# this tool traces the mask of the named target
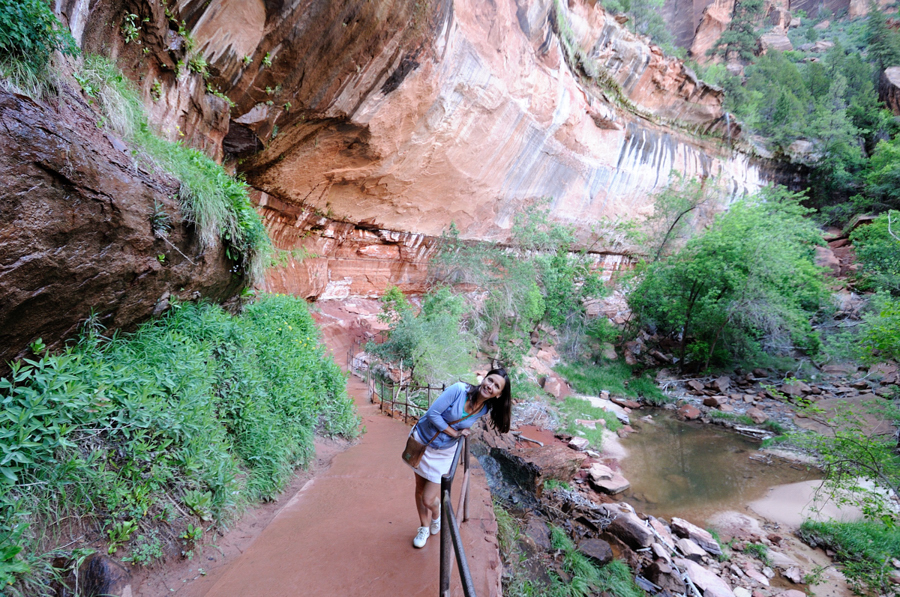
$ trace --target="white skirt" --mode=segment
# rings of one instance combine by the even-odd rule
[[[457,441],[450,446],[442,449],[437,449],[427,446],[418,466],[414,468],[415,473],[429,481],[440,484],[442,475],[449,473],[457,447]],[[415,426],[410,432],[415,434],[415,439],[421,443],[425,444],[428,440],[423,439]]]

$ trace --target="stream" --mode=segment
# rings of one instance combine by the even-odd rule
[[[666,411],[652,411],[652,422],[637,420],[640,430],[620,441],[629,454],[621,463],[622,472],[632,485],[621,497],[640,511],[668,519],[675,516],[703,525],[714,513],[726,510],[744,511],[746,504],[764,496],[770,487],[820,478],[822,473],[803,464],[758,451],[759,442],[715,426],[679,421]]]

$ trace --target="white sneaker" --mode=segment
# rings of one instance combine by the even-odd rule
[[[418,529],[417,534],[413,540],[413,545],[417,548],[421,548],[425,546],[426,542],[430,535],[430,531],[429,527],[424,526],[420,526]]]
[[[429,528],[431,535],[435,535],[439,533],[441,528],[441,519],[432,520]]]

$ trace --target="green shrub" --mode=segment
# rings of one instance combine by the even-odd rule
[[[843,571],[855,592],[866,595],[892,594],[892,584],[890,574],[894,570],[890,560],[900,557],[900,527],[879,522],[818,522],[807,520],[801,526],[799,533],[802,539],[811,545],[831,549],[843,563]]]
[[[799,204],[801,197],[782,188],[767,187],[754,199],[735,203],[702,234],[691,239],[684,248],[665,258],[638,268],[637,283],[627,299],[640,325],[655,325],[661,335],[681,338],[681,364],[691,361],[698,369],[706,369],[718,359],[727,360],[762,352],[782,352],[799,348],[815,354],[819,347],[818,337],[812,329],[811,319],[825,306],[827,294],[821,270],[814,265],[814,247],[822,241],[814,222],[804,218],[810,211]]]
[[[900,360],[900,298],[894,298],[884,293],[878,293],[872,297],[872,311],[864,315],[859,337],[859,344],[864,360],[872,362],[888,359]]]
[[[868,225],[859,227],[851,233],[850,238],[860,265],[858,276],[858,284],[862,290],[883,290],[900,296],[900,239],[900,211],[892,210],[890,212],[882,214]],[[896,158],[892,163],[897,170],[897,177],[900,182],[900,147],[896,151]],[[892,182],[891,188],[897,192]],[[877,159],[873,157],[873,166]],[[879,150],[884,146],[879,143]]]
[[[424,296],[421,313],[415,314],[410,304],[397,287],[392,287],[382,298],[383,309],[382,320],[392,322],[385,341],[381,344],[370,343],[366,350],[393,363],[403,362],[403,368],[410,371],[413,379],[421,385],[436,385],[471,376],[474,365],[473,355],[475,347],[474,339],[463,326],[462,320],[466,307],[463,298],[444,287],[435,289]]]
[[[9,75],[10,63],[15,62],[23,65],[33,73],[38,73],[46,67],[53,52],[57,51],[74,56],[78,51],[75,41],[66,29],[62,26],[45,0],[0,0],[0,72],[5,76]]]
[[[661,404],[670,400],[658,387],[652,379],[645,375],[636,375],[632,368],[623,361],[613,361],[608,363],[596,364],[576,363],[556,366],[556,370],[571,383],[576,391],[583,394],[598,396],[604,390],[616,395],[634,398],[641,398],[652,404]]]
[[[199,151],[166,141],[155,134],[148,122],[138,94],[131,83],[110,60],[97,56],[88,56],[76,76],[83,89],[97,99],[106,125],[131,143],[156,165],[180,181],[179,196],[184,217],[196,225],[202,247],[215,247],[220,240],[225,244],[227,256],[237,263],[253,284],[261,281],[272,249],[271,242],[260,218],[250,202],[247,187],[243,182],[231,176],[218,164]]]
[[[234,317],[211,305],[176,304],[164,318],[143,325],[136,333],[105,339],[91,331],[59,355],[48,355],[36,344],[37,358],[12,363],[12,374],[0,381],[0,401],[4,406],[0,431],[0,575],[12,582],[40,563],[40,555],[73,539],[64,532],[79,528],[107,528],[111,542],[127,544],[143,520],[170,518],[166,510],[173,501],[202,520],[228,521],[247,501],[272,498],[289,480],[293,469],[310,461],[314,429],[330,434],[355,435],[358,421],[345,391],[345,378],[319,341],[316,329],[303,300],[270,295],[249,306],[241,317]],[[156,553],[146,530],[133,557],[139,561]],[[79,524],[61,529],[57,521],[68,516]]]

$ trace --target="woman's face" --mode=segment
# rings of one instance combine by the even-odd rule
[[[491,399],[500,395],[505,385],[506,381],[503,377],[497,374],[492,374],[485,377],[479,388],[479,393],[483,399]]]

